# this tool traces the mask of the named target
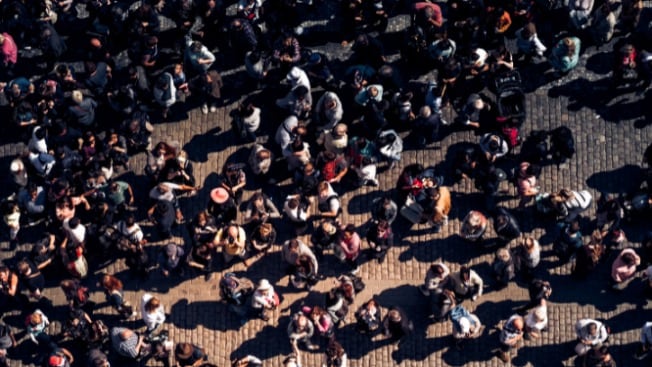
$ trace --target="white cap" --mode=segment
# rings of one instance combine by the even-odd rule
[[[535,319],[540,322],[546,320],[547,315],[546,309],[543,307],[539,307],[535,309],[533,314],[534,314]]]
[[[459,321],[459,327],[460,325],[461,332],[465,334],[470,332],[471,323],[467,317],[461,317]]]
[[[10,166],[10,170],[12,173],[16,173],[20,171],[24,170],[24,166],[23,162],[19,159],[15,159],[11,162]]]
[[[259,289],[263,290],[267,290],[271,288],[273,288],[267,279],[262,279],[259,281],[258,288]]]
[[[286,77],[287,77],[288,80],[298,80],[301,76],[301,71],[298,67],[294,66],[288,73]]]

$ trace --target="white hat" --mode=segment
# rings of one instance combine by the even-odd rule
[[[15,159],[11,162],[10,166],[10,170],[12,173],[16,173],[20,171],[24,170],[24,166],[23,162],[19,159]]]
[[[547,315],[545,314],[547,313],[545,308],[543,307],[539,307],[534,310],[533,314],[536,320],[540,322],[546,320]]]
[[[467,317],[461,317],[459,321],[459,326],[461,330],[462,331],[460,332],[465,334],[470,332],[471,323]]]
[[[272,286],[267,279],[261,279],[258,284],[258,289],[263,290],[268,290],[272,288]]]
[[[289,72],[286,77],[287,77],[287,79],[291,81],[294,80],[298,80],[301,76],[301,71],[298,67],[294,66]]]

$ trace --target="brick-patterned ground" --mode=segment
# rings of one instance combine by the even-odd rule
[[[489,279],[493,254],[462,241],[458,235],[461,220],[470,208],[483,209],[483,197],[470,182],[450,183],[453,194],[453,208],[449,224],[435,235],[428,226],[398,227],[400,239],[383,264],[365,262],[360,273],[367,285],[352,309],[375,294],[383,305],[402,305],[415,321],[416,333],[399,347],[357,334],[351,324],[352,318],[336,333],[350,357],[352,366],[498,366],[503,364],[490,354],[497,346],[497,333],[494,326],[511,315],[512,309],[524,303],[528,294],[521,280],[500,291],[495,291]],[[563,166],[546,166],[540,179],[543,191],[553,191],[564,187],[589,188],[596,198],[600,191],[622,192],[631,187],[644,149],[652,140],[649,109],[650,91],[644,96],[630,94],[619,96],[604,104],[595,101],[600,92],[596,88],[607,75],[594,73],[585,67],[605,55],[592,49],[583,54],[580,66],[569,75],[551,83],[543,83],[535,68],[523,71],[526,86],[539,85],[527,97],[528,113],[523,136],[536,129],[551,129],[564,124],[574,131],[577,147],[577,155]],[[126,280],[127,298],[136,304],[145,290],[158,293],[169,314],[167,329],[175,342],[189,341],[207,347],[211,362],[223,367],[234,357],[253,354],[264,360],[266,365],[277,366],[290,349],[285,330],[290,315],[303,305],[321,302],[341,267],[328,257],[321,267],[328,278],[320,282],[310,293],[293,290],[284,275],[278,247],[247,270],[247,276],[255,281],[263,277],[270,279],[283,296],[283,303],[269,323],[253,319],[241,328],[219,300],[217,285],[222,272],[227,270],[245,274],[242,263],[225,270],[218,260],[218,273],[208,282],[199,276],[182,279],[165,279],[155,270],[148,281]],[[573,364],[574,322],[582,317],[604,318],[613,331],[609,341],[614,357],[620,366],[649,366],[649,361],[638,362],[632,358],[641,325],[651,317],[649,303],[641,297],[642,282],[636,279],[622,295],[606,290],[612,256],[588,280],[580,281],[569,278],[569,265],[560,266],[551,251],[554,226],[525,212],[519,216],[523,228],[541,241],[543,251],[539,274],[552,282],[554,291],[549,308],[550,327],[540,340],[526,342],[512,364],[520,366],[569,366]],[[182,199],[182,208],[188,219],[208,203],[208,195],[225,161],[244,161],[252,144],[238,144],[232,131],[230,113],[239,101],[233,98],[215,114],[202,115],[197,109],[192,109],[178,121],[156,124],[154,140],[178,140],[194,162],[196,175],[203,188],[196,197]],[[474,303],[465,303],[487,326],[483,336],[469,343],[462,353],[450,347],[451,323],[429,324],[425,317],[425,300],[417,289],[430,263],[438,259],[446,261],[455,272],[461,264],[470,264],[486,281],[485,295]],[[454,148],[465,142],[477,142],[479,138],[469,131],[454,131],[437,143],[419,151],[407,145],[400,165],[381,174],[380,188],[359,188],[343,195],[344,209],[343,222],[362,226],[367,220],[372,199],[393,188],[398,175],[404,165],[415,162],[446,168]],[[135,186],[144,204],[146,186],[142,172],[144,158],[142,154],[133,159],[132,170],[122,177]],[[65,314],[63,295],[53,282],[44,294],[54,301],[53,319]],[[3,173],[11,159],[25,147],[22,143],[0,144]],[[289,183],[286,179],[278,185],[265,185],[264,190],[280,208]],[[30,364],[30,342],[24,337],[11,365]],[[113,311],[105,305],[103,294],[96,289],[94,275],[88,283],[94,291],[92,297],[98,304],[97,315],[112,315]],[[335,58],[345,59],[349,52],[335,41],[317,47]],[[500,203],[513,208],[517,203],[514,188],[504,183]],[[643,232],[640,226],[626,228],[631,246],[639,247]],[[117,261],[96,273],[111,272],[128,279],[123,262]],[[305,352],[303,366],[320,366],[322,354]],[[407,16],[396,16],[390,23],[389,34],[405,27]],[[280,121],[265,110],[264,129],[273,132]],[[226,73],[226,94],[242,73],[236,69]],[[307,31],[326,30],[331,26],[327,20],[308,24]],[[273,91],[264,91],[253,100],[266,103],[276,97]],[[6,322],[22,329],[22,319],[16,313],[5,317]],[[180,229],[174,241],[183,242],[187,237],[186,229]],[[286,226],[280,225],[279,243],[288,238]],[[246,198],[258,188],[250,181],[246,188]],[[141,322],[128,322],[129,327],[144,328]],[[27,251],[32,244],[24,243],[17,251]],[[583,232],[588,235],[592,228],[587,221]],[[56,320],[50,328],[54,331],[61,329]],[[446,118],[453,120],[453,111],[446,110]],[[264,142],[269,138],[263,135],[259,141]],[[516,163],[508,159],[506,166]],[[12,255],[5,251],[3,259]],[[594,206],[587,216],[594,214]]]

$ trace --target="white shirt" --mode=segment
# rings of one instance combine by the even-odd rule
[[[86,227],[81,223],[74,229],[71,228],[69,224],[70,218],[63,220],[63,227],[66,232],[69,239],[76,245],[82,244],[85,240],[86,232]]]
[[[281,147],[281,150],[283,150],[290,144],[293,139],[293,135],[292,131],[298,124],[298,120],[296,116],[292,115],[287,117],[279,127],[275,135],[275,140],[277,144]]]
[[[548,323],[547,310],[547,306],[541,305],[533,309],[529,312],[525,319],[526,326],[531,329],[538,331],[542,330],[546,327]],[[544,320],[538,321],[535,317],[535,313],[537,309],[543,309],[543,313],[545,314]]]
[[[161,305],[152,312],[148,313],[145,309],[145,305],[153,298],[153,295],[146,293],[141,297],[141,314],[144,322],[149,330],[156,328],[160,324],[164,323],[166,319],[163,305]]]

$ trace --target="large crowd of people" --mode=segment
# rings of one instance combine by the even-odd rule
[[[472,266],[441,260],[431,265],[420,288],[432,322],[451,322],[453,331],[451,347],[461,349],[484,334],[483,314],[469,311],[469,302],[481,302],[486,288],[501,289],[516,281],[527,284],[531,300],[498,326],[496,357],[507,364],[524,341],[541,337],[548,324],[547,300],[555,298],[546,271],[541,269],[542,245],[518,223],[534,216],[558,226],[552,246],[559,263],[571,263],[572,276],[587,277],[598,267],[611,266],[610,292],[624,292],[641,271],[647,279],[644,298],[652,296],[652,233],[646,235],[640,246],[628,240],[625,229],[648,232],[652,201],[652,145],[643,153],[642,180],[636,191],[620,197],[583,188],[545,187],[541,168],[576,159],[573,129],[565,126],[524,136],[520,131],[527,116],[523,83],[568,77],[588,47],[607,48],[613,73],[605,94],[635,91],[641,100],[652,79],[652,29],[641,21],[643,0],[510,1],[462,0],[410,2],[343,0],[336,6],[315,0],[239,0],[235,5],[218,0],[72,1],[4,0],[0,5],[0,99],[6,124],[26,149],[10,161],[1,206],[6,249],[13,253],[0,264],[0,312],[23,312],[25,325],[0,324],[0,366],[9,365],[15,356],[17,327],[26,333],[35,364],[53,367],[155,362],[183,367],[213,365],[205,346],[171,340],[166,325],[166,306],[152,290],[143,288],[139,306],[125,299],[124,284],[149,277],[154,268],[166,277],[182,279],[203,275],[208,282],[219,269],[220,298],[242,326],[255,317],[268,322],[284,300],[265,275],[228,272],[233,265],[268,261],[267,253],[280,251],[292,288],[309,291],[327,276],[337,279],[323,301],[294,310],[286,327],[292,352],[283,362],[285,366],[301,366],[305,350],[324,352],[323,366],[348,367],[347,346],[337,338],[343,324],[353,322],[358,332],[400,343],[414,333],[414,319],[398,304],[383,304],[375,297],[350,310],[365,285],[359,267],[384,263],[390,250],[417,224],[436,234],[446,229],[455,200],[449,187],[459,180],[471,181],[484,199],[462,215],[459,237],[495,252],[491,278],[483,277]],[[247,160],[226,162],[214,187],[202,187],[187,150],[203,149],[172,140],[154,141],[156,123],[173,122],[184,111],[197,107],[201,114],[216,119],[225,102],[225,89],[242,101],[233,112],[233,140],[222,144],[246,144],[250,152]],[[584,318],[576,322],[578,360],[585,366],[616,366],[608,348],[609,321]],[[479,139],[452,153],[446,171],[434,162],[405,162],[402,150],[426,148],[463,129],[476,131]],[[338,63],[327,53],[308,49],[312,35],[301,21],[327,8],[338,29],[329,39],[350,50],[352,56]],[[346,221],[344,193],[363,187],[384,192],[369,203],[368,222],[361,226]],[[401,31],[400,59],[389,62],[384,36],[390,16],[409,14],[409,26]],[[53,306],[42,291],[58,283],[68,303],[60,333],[49,327]],[[652,324],[641,317],[641,345],[632,358],[645,359],[652,345]],[[100,287],[117,318],[98,316],[90,293]],[[106,274],[97,269],[123,258],[129,274]],[[506,187],[511,187],[520,201],[515,209],[498,205]],[[180,203],[206,191],[209,201],[190,212]],[[231,362],[233,366],[263,366],[261,359],[249,354]],[[134,157],[146,162],[135,183],[122,174],[135,170]],[[406,79],[431,72],[436,76],[417,88]],[[284,182],[282,200],[270,197],[266,188]],[[260,102],[240,97],[258,91],[275,97]],[[244,71],[224,80],[219,71],[243,65]],[[141,318],[144,329],[130,329],[125,321]],[[398,177],[394,188],[387,184],[387,176]],[[533,67],[545,73],[518,74]],[[153,234],[140,226],[146,221],[152,224]],[[162,16],[174,24],[164,30]],[[595,206],[595,221],[585,215]],[[343,264],[334,267],[331,256]]]

